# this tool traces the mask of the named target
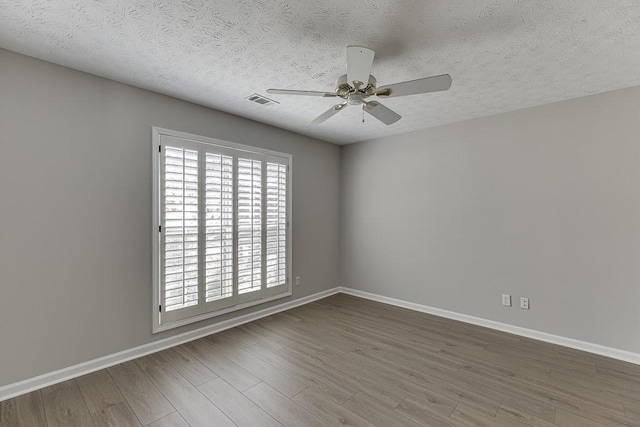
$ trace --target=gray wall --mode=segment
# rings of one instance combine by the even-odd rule
[[[302,286],[293,288],[293,299],[338,286],[339,212],[339,147],[244,119],[9,52],[0,49],[0,319],[0,386],[233,317],[225,316],[156,335],[151,335],[151,126],[158,126],[293,153],[293,274],[302,276]],[[262,305],[235,314],[266,308]]]
[[[352,288],[479,317],[640,353],[640,130],[640,87],[627,89],[343,147],[341,213],[341,285]],[[530,297],[531,311],[501,307],[500,293]]]

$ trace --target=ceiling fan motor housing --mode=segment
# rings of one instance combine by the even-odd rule
[[[368,96],[372,94],[375,90],[377,81],[374,76],[370,75],[366,86],[362,86],[356,91],[352,84],[349,84],[346,73],[337,79],[336,84],[336,92],[338,96],[345,97],[351,93],[359,92]]]
[[[348,94],[348,101],[349,105],[361,105],[364,101],[364,97],[362,94],[358,93]]]

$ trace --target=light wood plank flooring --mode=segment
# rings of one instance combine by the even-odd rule
[[[578,351],[344,295],[335,296],[161,352],[100,371],[0,403],[0,426],[251,426],[555,426],[640,426],[640,367]]]

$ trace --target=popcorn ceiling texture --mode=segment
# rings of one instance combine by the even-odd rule
[[[334,0],[326,1],[304,0],[130,0],[0,0],[0,46],[9,50],[179,98],[339,144],[366,140],[632,86],[640,85],[640,0],[481,0],[477,1],[447,0]],[[265,94],[269,87],[314,90],[333,90],[335,79],[345,72],[346,45],[360,44],[377,51],[372,72],[379,86],[444,73],[451,74],[454,86],[446,92],[382,100],[404,118],[388,127],[367,115],[363,125],[361,109],[352,106],[321,125],[313,126],[308,123],[335,103],[335,99],[269,95],[281,104],[262,106],[244,99],[254,93]]]

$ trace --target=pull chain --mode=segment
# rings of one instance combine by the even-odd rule
[[[364,115],[365,111],[364,109],[365,107],[363,103],[362,113],[363,117],[362,118],[362,123],[365,123],[365,113]]]

